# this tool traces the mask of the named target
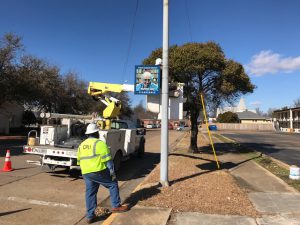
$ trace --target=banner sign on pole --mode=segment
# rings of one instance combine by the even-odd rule
[[[136,66],[135,67],[135,88],[134,93],[138,95],[156,95],[160,94],[160,66],[148,66],[138,65]]]

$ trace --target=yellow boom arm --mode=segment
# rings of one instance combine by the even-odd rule
[[[90,82],[89,85],[88,90],[88,94],[90,94],[92,96],[100,96],[111,92],[118,93],[125,91],[133,92],[134,91],[134,87],[133,85],[123,84],[114,84],[106,83],[94,82]]]
[[[107,94],[112,92],[115,93],[120,93],[125,91],[132,92],[134,91],[134,85],[124,84],[112,84],[108,83],[90,82],[89,85],[88,90],[88,94],[92,96],[93,98],[97,100],[101,100],[106,106],[106,107],[103,111],[103,118],[108,119],[108,120],[117,117],[120,113],[121,106],[121,102],[117,99],[116,98],[107,96]]]

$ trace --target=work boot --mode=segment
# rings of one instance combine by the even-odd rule
[[[113,208],[111,210],[112,213],[116,213],[125,212],[129,210],[129,207],[126,205],[120,205],[119,207]]]
[[[91,218],[87,218],[86,221],[86,223],[89,224],[96,222],[97,217],[95,216]]]

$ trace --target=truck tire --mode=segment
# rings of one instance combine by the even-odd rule
[[[81,175],[81,171],[76,169],[69,169],[69,176],[73,178],[79,178]]]
[[[42,171],[49,173],[50,172],[55,172],[56,165],[55,167],[55,165],[45,164],[41,167]]]
[[[115,156],[113,160],[114,164],[114,168],[116,172],[117,171],[120,169],[122,159],[122,155],[121,151],[118,151]]]
[[[142,158],[144,156],[145,150],[145,141],[143,137],[140,141],[139,148],[138,149],[137,156],[138,158]]]

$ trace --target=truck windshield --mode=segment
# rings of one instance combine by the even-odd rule
[[[128,129],[128,124],[124,122],[117,121],[113,121],[111,125],[111,128],[114,129]]]

